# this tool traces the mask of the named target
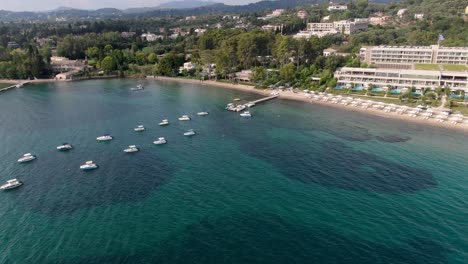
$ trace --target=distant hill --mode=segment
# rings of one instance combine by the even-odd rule
[[[158,6],[157,7],[157,8],[162,9],[181,9],[194,8],[207,6],[215,4],[219,4],[217,2],[207,1],[187,0],[183,0],[185,1],[175,1],[162,4]]]
[[[59,18],[64,18],[68,20],[83,20],[104,19],[120,17],[134,18],[139,17],[149,17],[175,15],[196,15],[212,13],[248,13],[283,8],[293,8],[297,6],[302,6],[327,2],[330,0],[266,0],[245,5],[228,5],[211,1],[191,0],[183,0],[179,1],[175,1],[159,5],[154,7],[136,8],[130,8],[125,10],[121,10],[113,8],[106,8],[95,10],[83,10],[66,7],[62,7],[46,12],[16,12],[0,10],[0,21],[37,20],[43,20]],[[392,1],[394,0],[375,0],[370,2]]]

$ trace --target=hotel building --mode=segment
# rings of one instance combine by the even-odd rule
[[[343,87],[350,87],[354,84],[354,87],[368,87],[370,83],[376,88],[386,89],[389,85],[393,89],[402,89],[414,87],[419,89],[428,87],[434,89],[438,87],[449,87],[454,90],[463,90],[468,93],[468,72],[431,71],[421,70],[405,70],[383,69],[363,68],[343,67],[335,72],[334,76],[337,78],[337,85]]]
[[[431,46],[368,46],[360,48],[360,56],[363,61],[369,64],[374,64],[380,67],[390,67],[393,65],[397,68],[405,68],[410,69],[413,64],[453,64],[468,65],[468,47],[440,47],[436,44]],[[411,67],[398,67],[399,64],[407,65]]]

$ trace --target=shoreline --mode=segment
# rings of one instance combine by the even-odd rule
[[[398,114],[395,112],[386,112],[373,108],[368,108],[364,109],[359,107],[352,107],[348,105],[336,104],[329,101],[314,100],[306,95],[311,95],[303,92],[294,93],[290,91],[277,91],[279,95],[278,99],[297,101],[307,103],[312,103],[337,108],[344,110],[358,112],[384,118],[389,118],[406,122],[410,122],[414,124],[421,124],[430,127],[434,127],[445,128],[451,130],[455,130],[468,135],[468,123],[458,124],[452,124],[448,121],[444,122],[436,122],[433,118],[425,120],[424,119],[411,117],[407,115]],[[237,90],[245,92],[254,93],[261,95],[267,95],[271,92],[268,90],[260,90],[251,85],[226,83],[212,80],[205,80],[187,79],[174,77],[156,76],[146,76],[145,80],[151,80],[184,83],[211,86],[217,87],[225,89]],[[35,83],[58,83],[78,81],[115,78],[116,77],[99,77],[97,78],[87,78],[72,80],[39,79],[35,80],[0,80],[0,82],[6,83],[17,84],[22,82]],[[125,79],[136,79],[133,77],[126,77]]]
[[[394,112],[384,112],[380,110],[372,108],[368,108],[364,109],[359,107],[354,107],[334,103],[327,101],[313,100],[305,95],[309,95],[303,92],[294,93],[290,91],[278,91],[279,95],[278,99],[289,100],[328,106],[344,110],[358,112],[375,116],[378,116],[382,118],[388,118],[408,122],[415,124],[421,124],[430,127],[436,127],[454,130],[468,134],[468,123],[460,124],[452,124],[447,121],[442,123],[431,119],[423,120],[425,119],[411,117],[407,115],[401,115]],[[250,85],[240,84],[233,84],[207,80],[203,81],[192,79],[185,79],[173,77],[168,77],[159,76],[155,77],[147,77],[146,80],[169,81],[201,85],[215,86],[226,89],[231,89],[253,93],[264,95],[268,95],[270,91],[259,90]]]

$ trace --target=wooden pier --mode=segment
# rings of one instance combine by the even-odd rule
[[[239,112],[247,108],[253,107],[254,106],[259,103],[265,102],[276,98],[280,96],[277,94],[275,95],[274,95],[266,97],[249,102],[245,104],[242,104],[236,105],[232,103],[228,104],[226,108],[226,110],[237,112]]]
[[[268,97],[262,98],[248,103],[252,103],[256,105],[256,104],[268,101],[276,98],[280,96],[278,95],[273,95]]]
[[[20,83],[10,86],[0,89],[0,93],[2,91],[6,91],[11,89],[18,88],[24,85],[25,84],[30,83],[28,82],[23,82],[21,83]]]

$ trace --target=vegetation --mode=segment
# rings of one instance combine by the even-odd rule
[[[188,20],[182,15],[150,17],[144,16],[123,16],[119,19],[61,22],[40,21],[31,22],[0,23],[0,78],[16,79],[48,77],[54,76],[49,62],[52,54],[85,61],[91,68],[79,74],[85,76],[94,74],[143,75],[186,76],[223,79],[231,79],[233,73],[243,70],[252,70],[252,81],[260,88],[271,86],[291,86],[324,91],[337,85],[332,73],[341,66],[366,67],[355,55],[323,57],[323,50],[330,47],[353,54],[363,45],[393,44],[398,45],[430,45],[436,42],[439,34],[445,35],[444,45],[455,45],[462,46],[468,44],[468,27],[458,11],[465,6],[464,1],[409,0],[398,3],[370,3],[366,0],[350,1],[348,10],[343,12],[328,12],[325,4],[311,6],[300,0],[288,3],[298,8],[289,8],[281,15],[266,21],[257,18],[271,12],[272,8],[279,8],[285,1],[251,5],[250,12],[241,13],[237,19],[221,14],[205,14]],[[368,31],[348,36],[338,34],[321,38],[295,39],[289,35],[304,28],[307,22],[317,22],[327,15],[333,20],[367,17],[378,11],[394,16],[401,7],[408,10],[404,16],[385,26],[371,26]],[[161,38],[151,43],[141,39],[141,34],[148,31],[160,34]],[[267,32],[258,30],[263,24],[283,24],[282,30]],[[461,66],[449,65],[438,66],[430,65],[416,65],[422,69],[433,69],[441,67],[450,70],[463,70]],[[359,93],[392,97],[388,93],[372,91],[372,87]],[[295,13],[301,9],[307,11],[310,16],[300,20]],[[195,67],[180,71],[179,67],[186,61],[191,61]],[[195,32],[195,28],[206,28],[206,24],[211,28],[202,35]],[[415,20],[413,15],[420,12],[426,15],[424,20]],[[436,95],[425,95],[423,102],[438,99]],[[19,43],[20,48],[8,48],[8,41]],[[402,100],[413,100],[413,94],[403,95]],[[179,28],[188,35],[172,34]],[[120,32],[135,32],[129,36],[123,36]],[[46,44],[38,42],[41,38],[47,38]],[[347,93],[355,93],[349,89],[343,89]],[[256,6],[264,6],[256,11]]]

